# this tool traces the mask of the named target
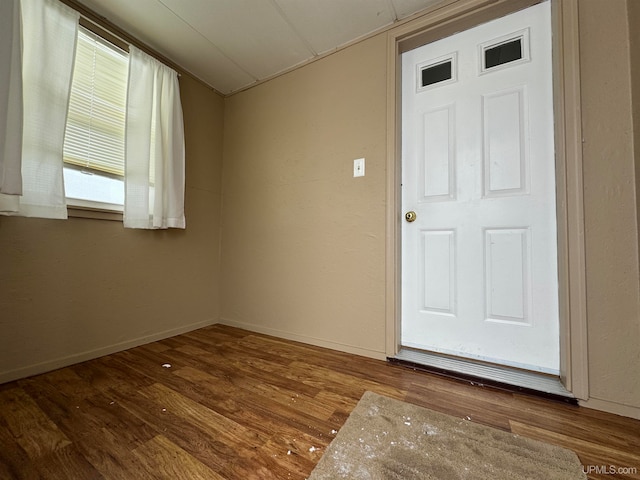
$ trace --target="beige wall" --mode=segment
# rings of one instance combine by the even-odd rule
[[[632,100],[634,131],[634,149],[636,180],[636,192],[640,187],[640,28],[637,27],[640,25],[640,2],[632,0],[627,0],[628,14],[628,29],[630,40],[631,67],[632,83]],[[638,223],[640,226],[640,195],[636,194],[636,200]]]
[[[580,5],[581,52],[581,69],[583,104],[583,150],[586,247],[587,297],[590,395],[593,399],[640,407],[640,329],[638,267],[638,233],[630,71],[629,20],[627,13],[627,1],[581,0]]]
[[[222,321],[275,334],[318,343],[381,358],[385,349],[384,261],[385,239],[385,173],[386,71],[385,37],[381,35],[227,99],[225,103],[225,121],[222,232]],[[366,177],[353,179],[353,159],[366,157]]]
[[[223,99],[184,74],[181,85],[185,122],[186,152],[186,230],[148,231],[124,229],[121,222],[75,218],[64,221],[24,218],[0,217],[0,381],[5,381],[113,351],[158,337],[170,335],[216,321],[219,316],[219,226],[222,141]]]
[[[385,161],[386,35],[379,35],[296,71],[226,99],[225,106],[222,249],[222,321],[260,331],[380,357],[384,355],[385,335]],[[589,359],[591,406],[616,410],[619,405],[627,415],[640,413],[640,328],[638,270],[638,244],[632,136],[630,65],[626,0],[580,0],[581,55],[583,83],[585,216],[587,260]],[[352,179],[352,159],[362,156],[367,157],[366,178]]]

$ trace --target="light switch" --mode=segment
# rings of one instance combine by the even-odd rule
[[[354,159],[353,173],[353,177],[361,177],[365,175],[365,158]]]

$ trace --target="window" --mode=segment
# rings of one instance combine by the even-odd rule
[[[520,38],[507,42],[488,48],[484,52],[485,56],[484,60],[486,69],[512,62],[520,59],[523,57],[522,52],[522,39]]]
[[[457,53],[454,52],[448,55],[417,64],[417,83],[416,87],[418,92],[432,88],[443,86],[457,81]]]
[[[424,87],[445,81],[452,78],[452,63],[449,59],[448,61],[427,67],[421,70],[421,86]]]
[[[511,67],[530,61],[529,29],[526,29],[489,41],[479,45],[480,67],[480,74],[484,74],[493,71]]]
[[[22,195],[3,195],[1,208],[8,215],[63,219],[68,217],[68,205],[122,212],[123,227],[147,229],[184,228],[185,158],[183,115],[180,98],[179,73],[132,44],[127,44],[128,54],[102,39],[113,37],[107,32],[96,31],[100,38],[79,27],[80,13],[55,0],[32,0],[21,3],[23,63],[21,75],[17,75],[22,91],[22,111],[17,107],[7,118],[14,122],[24,119],[22,137],[23,154],[15,162],[22,173]],[[154,128],[163,130],[156,134]]]
[[[128,70],[128,54],[106,40],[85,28],[79,27],[64,146],[64,178],[67,203],[71,206],[90,207],[121,211],[124,203],[124,149]]]

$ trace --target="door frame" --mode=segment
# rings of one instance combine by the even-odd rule
[[[555,131],[557,216],[560,343],[560,377],[566,388],[577,398],[584,400],[589,398],[588,375],[584,219],[582,161],[582,143],[578,13],[578,0],[550,0],[552,10],[554,114]],[[444,0],[418,15],[410,18],[388,32],[387,51],[387,156],[386,266],[385,291],[386,309],[386,339],[385,352],[388,358],[395,356],[400,349],[401,309],[401,167],[401,53],[536,4],[542,0]]]

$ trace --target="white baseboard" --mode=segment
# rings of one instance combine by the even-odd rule
[[[58,358],[8,371],[0,372],[0,384],[40,374],[85,361],[91,360],[96,358],[167,338],[189,332],[198,329],[218,323],[212,319],[203,321],[128,340],[123,342],[67,356]]]
[[[593,409],[615,414],[640,420],[640,407],[636,407],[603,400],[591,398],[588,400],[580,400],[579,403],[580,406]]]
[[[387,357],[384,351],[372,350],[341,343],[281,330],[225,319],[220,319],[219,324],[235,327],[254,332],[281,338],[330,349],[375,359],[382,360],[386,360]]]

